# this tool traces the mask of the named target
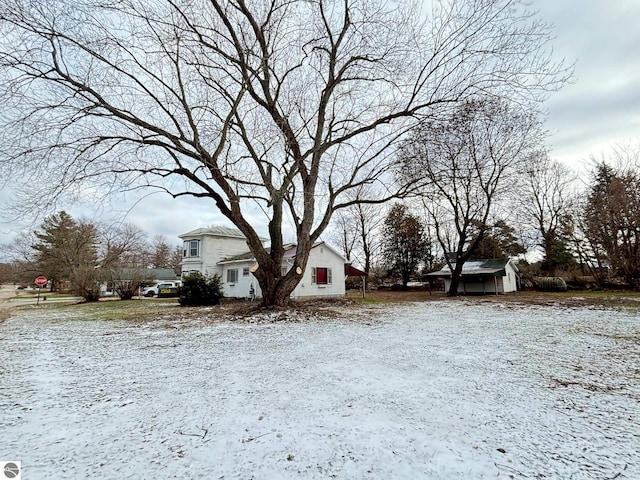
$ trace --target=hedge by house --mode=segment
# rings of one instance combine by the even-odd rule
[[[217,274],[213,276],[205,276],[199,272],[195,272],[183,278],[183,282],[178,291],[179,302],[181,306],[196,306],[215,305],[219,304],[220,300],[223,296],[223,289],[220,276]]]

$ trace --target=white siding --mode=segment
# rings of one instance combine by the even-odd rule
[[[220,237],[205,236],[204,241],[204,264],[208,267],[219,268],[216,264],[223,259],[244,253],[248,251],[248,247],[246,241],[240,238]]]
[[[306,270],[303,274],[303,278],[292,294],[292,298],[313,297],[339,297],[345,295],[345,290],[344,259],[325,244],[321,244],[311,250]],[[312,272],[313,268],[326,268],[331,269],[332,284],[320,285],[312,283]]]
[[[291,298],[330,297],[339,297],[344,296],[345,292],[344,259],[324,244],[311,249],[307,269],[303,274],[300,282],[292,293]],[[225,264],[222,268],[222,277],[225,296],[235,298],[249,298],[251,285],[253,285],[256,297],[261,298],[261,292],[256,278],[250,272],[249,276],[243,276],[243,268],[255,265],[255,260]],[[312,283],[312,268],[324,268],[331,269],[331,283],[323,285]],[[238,281],[233,283],[227,282],[227,273],[228,269],[238,269]],[[287,271],[292,265],[285,260],[282,268]]]
[[[222,271],[222,280],[225,297],[238,298],[249,298],[251,287],[253,284],[256,298],[261,297],[261,292],[256,278],[250,272],[248,276],[243,276],[243,268],[249,268],[256,263],[252,260],[250,261],[240,262],[236,262],[229,264],[225,264],[220,267]],[[238,281],[233,283],[227,282],[227,272],[233,269],[238,270]]]
[[[494,281],[495,277],[492,277],[485,279],[481,282],[477,281],[472,282],[470,281],[461,281],[457,291],[460,293],[467,293],[471,294],[486,293],[495,293],[495,288]]]
[[[182,239],[186,241],[193,239],[200,240],[200,256],[195,258],[191,257],[184,257],[182,263],[182,272],[198,271],[205,275],[211,276],[215,274],[223,275],[223,269],[216,264],[225,258],[241,254],[247,251],[248,249],[245,239],[210,235],[189,236]],[[226,277],[221,277],[225,281]]]
[[[513,292],[517,291],[518,287],[518,276],[512,266],[510,262],[509,262],[506,267],[507,276],[502,278],[504,287],[504,292],[506,293]]]

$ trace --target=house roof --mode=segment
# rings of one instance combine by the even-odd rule
[[[183,238],[197,236],[208,235],[226,237],[241,238],[245,239],[245,235],[239,230],[235,228],[220,226],[210,226],[212,227],[200,228],[196,229],[186,233],[179,235],[179,238]]]
[[[252,252],[248,251],[243,253],[231,256],[221,260],[216,264],[224,264],[246,262],[250,261],[255,262],[255,257]],[[295,245],[291,244],[284,244],[284,259],[294,256],[295,252]],[[270,252],[270,248],[268,246],[265,251]],[[291,252],[293,248],[293,256]]]
[[[255,261],[255,256],[250,252],[246,252],[244,253],[225,258],[216,263],[219,265],[231,263],[242,262]]]
[[[515,264],[508,258],[502,258],[498,259],[484,259],[472,260],[465,262],[461,274],[463,276],[470,276],[487,275],[502,276],[506,275],[505,269],[508,264],[518,273],[518,270]],[[440,271],[430,273],[426,276],[434,277],[447,278],[451,276],[451,271],[446,264]],[[451,265],[455,268],[455,262]]]
[[[346,264],[347,260],[343,255],[330,245],[326,243],[325,244],[324,240],[313,245],[312,249],[321,246],[325,247],[341,258]]]
[[[146,279],[163,281],[166,280],[178,280],[179,278],[171,268],[149,269],[123,268],[119,270],[119,274],[123,280],[129,280],[133,278],[142,276],[146,278]]]
[[[250,252],[247,252],[225,258],[216,263],[221,266],[225,264],[247,262],[251,261],[255,262],[255,256]],[[286,244],[283,246],[284,250],[283,259],[287,259],[294,258],[297,252],[297,244]],[[345,261],[346,261],[343,256],[330,246],[324,242],[318,242],[312,246],[312,249],[322,246],[326,247]],[[266,251],[270,251],[268,247]]]

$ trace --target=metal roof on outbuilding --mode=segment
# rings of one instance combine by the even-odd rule
[[[499,259],[484,259],[472,260],[465,262],[461,274],[462,276],[481,275],[487,275],[502,276],[506,275],[505,269],[509,262],[517,274],[518,270],[517,266],[508,258],[501,258]],[[451,276],[451,271],[448,266],[444,266],[441,270],[427,274],[428,277],[443,278],[447,278]],[[455,262],[451,265],[455,268]]]

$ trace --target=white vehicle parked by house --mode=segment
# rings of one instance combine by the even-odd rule
[[[179,282],[161,282],[148,287],[143,288],[141,295],[146,297],[150,297],[157,296],[159,292],[162,288],[170,288],[179,286]]]

